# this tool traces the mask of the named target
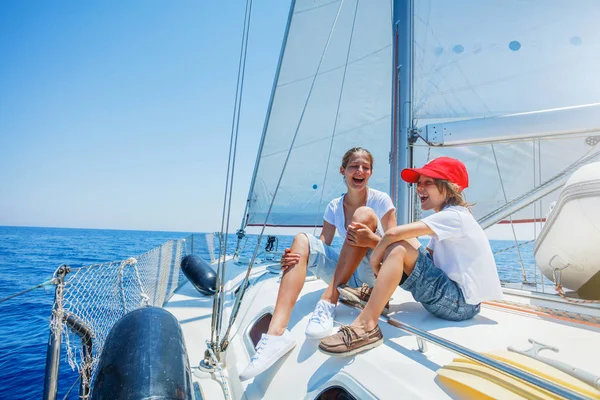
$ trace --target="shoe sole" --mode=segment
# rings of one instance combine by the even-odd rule
[[[316,335],[311,335],[305,332],[305,335],[307,339],[314,340],[320,340],[328,336],[330,336],[332,331],[333,331],[333,327],[327,331],[324,331],[323,333]]]
[[[339,294],[347,300],[352,301],[350,302],[356,303],[362,306],[362,307],[366,306],[366,302],[365,302],[358,297],[353,293],[342,288],[338,287],[337,289],[338,289]]]
[[[346,291],[345,288],[338,287],[337,289],[341,297],[355,305],[359,306],[359,307],[364,309],[367,303],[349,291]],[[386,316],[390,313],[389,308],[384,308],[382,312],[380,313],[385,316]]]
[[[319,350],[323,353],[330,356],[339,357],[348,357],[377,347],[383,343],[384,339],[383,337],[375,342],[369,344],[355,349],[347,352],[339,353],[334,352],[330,352],[324,349],[319,346]]]
[[[281,349],[274,354],[272,361],[268,362],[262,368],[254,370],[254,373],[243,377],[240,375],[239,377],[240,381],[245,381],[253,378],[261,374],[271,367],[285,355],[292,350],[293,350],[296,345],[296,342],[290,342],[287,346]]]

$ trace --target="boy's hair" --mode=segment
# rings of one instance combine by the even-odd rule
[[[460,206],[469,208],[474,204],[467,203],[459,186],[456,184],[444,179],[434,178],[434,182],[436,186],[440,192],[445,192],[446,196],[446,200],[444,204],[444,208],[448,206]]]
[[[341,167],[346,168],[349,161],[352,155],[356,153],[360,153],[362,152],[366,154],[369,159],[371,166],[371,170],[373,167],[374,163],[374,159],[372,155],[369,151],[364,148],[360,147],[355,147],[350,149],[343,155]]]

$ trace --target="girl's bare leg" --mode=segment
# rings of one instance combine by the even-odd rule
[[[361,247],[353,246],[344,241],[336,267],[333,279],[323,294],[321,298],[333,304],[337,303],[339,296],[337,289],[338,285],[346,284],[359,265],[361,261],[368,251],[368,247]],[[372,209],[367,207],[359,207],[353,215],[352,222],[359,222],[369,227],[375,233],[378,221],[376,215]]]
[[[273,314],[268,330],[267,334],[279,336],[283,334],[288,324],[292,310],[296,302],[304,284],[307,272],[307,264],[309,252],[309,243],[306,234],[297,234],[294,239],[291,248],[291,252],[300,255],[300,261],[295,266],[287,268],[283,273]]]
[[[366,306],[351,325],[358,326],[362,326],[365,331],[369,331],[375,328],[379,317],[389,299],[400,282],[404,271],[409,277],[414,269],[419,253],[411,243],[405,241],[401,241],[391,245],[387,248],[385,257],[378,274],[377,279],[369,300]]]

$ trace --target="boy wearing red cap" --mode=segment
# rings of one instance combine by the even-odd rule
[[[363,310],[351,325],[342,327],[337,334],[324,338],[319,345],[320,350],[330,355],[347,356],[378,346],[383,342],[383,336],[376,322],[397,285],[411,292],[415,300],[419,302],[431,313],[440,318],[457,321],[469,319],[480,313],[480,302],[502,298],[502,293],[494,259],[487,236],[472,215],[462,195],[462,191],[468,187],[468,175],[465,165],[457,159],[442,157],[433,160],[421,168],[405,169],[401,174],[403,181],[418,184],[416,189],[423,210],[433,210],[435,213],[417,222],[395,227],[387,231],[373,252],[370,263],[378,278],[372,290],[368,288],[339,288],[340,294],[349,299],[366,304]],[[428,234],[431,238],[427,246],[421,246],[416,238]]]

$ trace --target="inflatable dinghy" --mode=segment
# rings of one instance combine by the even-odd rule
[[[535,260],[546,277],[552,281],[577,292],[578,298],[600,300],[600,162],[588,164],[580,168],[568,179],[537,240],[534,249]]]

